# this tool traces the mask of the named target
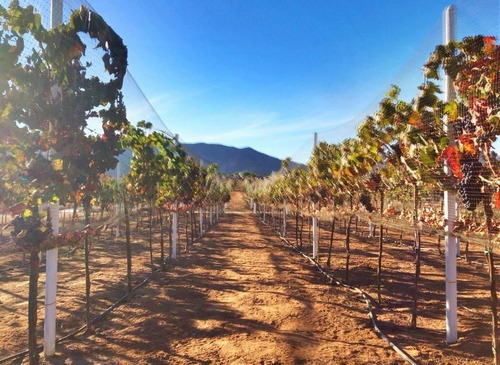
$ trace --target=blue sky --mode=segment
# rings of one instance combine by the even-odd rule
[[[223,0],[169,0],[127,1],[125,7],[123,0],[90,1],[90,3],[122,37],[129,50],[129,70],[169,130],[180,135],[184,142],[205,142],[252,148],[279,158],[296,157],[298,150],[311,147],[313,131],[329,131],[333,140],[337,134],[336,127],[348,134],[355,129],[355,121],[373,108],[391,84],[420,78],[422,61],[441,39],[440,23],[443,9],[450,1],[437,0],[331,1]],[[463,1],[457,5],[472,8],[471,1]],[[497,0],[478,0],[497,4]],[[472,24],[472,16],[463,16]],[[141,114],[128,110],[135,117]],[[416,95],[416,88],[408,94]]]

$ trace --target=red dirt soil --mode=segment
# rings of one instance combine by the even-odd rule
[[[114,310],[105,320],[97,324],[92,334],[80,336],[57,345],[56,357],[41,360],[47,364],[88,364],[92,363],[127,364],[396,364],[405,362],[374,332],[364,302],[359,295],[343,288],[330,285],[310,263],[286,245],[247,208],[244,194],[236,191],[222,220],[191,248],[170,264],[168,271],[155,274],[149,283],[135,292],[131,301]],[[382,328],[421,363],[460,364],[480,364],[490,362],[487,311],[473,309],[461,323],[459,343],[448,347],[444,342],[444,313],[436,313],[434,304],[437,300],[444,307],[444,296],[425,288],[419,307],[422,312],[419,323],[422,329],[408,331],[408,310],[409,286],[396,277],[411,275],[411,266],[401,262],[401,255],[410,255],[407,248],[393,246],[383,256],[386,273],[383,296],[384,300],[379,316]],[[0,294],[0,356],[26,348],[25,334],[26,302],[22,300],[27,291],[26,276],[16,281],[2,280]],[[96,272],[93,278],[93,309],[96,313],[121,296],[115,285],[124,286],[124,260],[113,257],[124,257],[122,245],[110,247],[114,254],[105,254],[105,249],[93,261],[101,267],[112,265],[116,269]],[[75,328],[82,324],[83,311],[81,289],[83,285],[82,264],[77,261],[60,281],[63,291],[71,291],[59,305],[58,309],[66,328]],[[374,296],[373,274],[376,248],[373,242],[353,237],[351,243],[353,249],[351,280]],[[466,295],[479,301],[482,307],[487,306],[485,290],[487,283],[481,271],[481,285],[470,288]],[[440,267],[422,266],[423,285],[435,275],[444,288]],[[336,233],[336,243],[332,268],[341,268],[343,258],[340,235]],[[148,257],[144,252],[134,259],[135,270],[145,269]],[[372,245],[371,252],[364,258],[365,245]],[[467,274],[471,279],[477,274],[473,268]],[[335,275],[340,277],[343,272],[334,270]],[[322,246],[322,262],[326,258]],[[136,275],[136,283],[142,279]],[[471,302],[466,307],[474,308]]]

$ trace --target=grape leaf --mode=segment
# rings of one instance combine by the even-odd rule
[[[457,138],[459,139],[461,143],[463,148],[463,152],[466,154],[475,155],[477,151],[475,145],[474,141],[469,137],[465,135],[462,135]]]
[[[444,110],[447,115],[448,115],[449,119],[450,122],[455,121],[458,117],[458,105],[456,101],[450,101],[446,106]]]
[[[494,195],[494,198],[495,208],[500,209],[500,192],[496,192]]]
[[[461,179],[463,176],[461,169],[460,163],[460,159],[461,155],[460,152],[456,146],[449,146],[443,151],[442,156],[442,158],[446,161],[452,172],[454,176]]]

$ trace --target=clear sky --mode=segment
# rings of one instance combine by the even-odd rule
[[[313,132],[330,130],[362,114],[374,101],[378,102],[391,83],[397,82],[400,73],[429,37],[439,42],[441,38],[440,24],[443,10],[450,0],[382,0],[378,1],[344,0],[286,0],[90,0],[91,4],[122,37],[129,50],[129,70],[169,130],[180,135],[184,142],[205,142],[252,148],[279,158],[293,156],[304,143],[311,141]],[[421,64],[414,64],[416,75],[420,73]],[[424,59],[434,47],[433,43],[424,53]],[[475,1],[461,1],[469,6]]]

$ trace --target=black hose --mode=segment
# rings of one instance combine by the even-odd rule
[[[405,351],[390,340],[379,328],[376,319],[376,315],[373,313],[372,306],[373,299],[365,292],[360,288],[347,284],[341,282],[325,271],[319,264],[319,263],[290,243],[290,242],[277,231],[276,232],[281,240],[283,241],[294,250],[312,263],[322,274],[328,278],[330,282],[348,289],[361,295],[366,303],[368,311],[368,315],[371,319],[374,330],[380,337],[388,343],[390,347],[406,361],[412,365],[418,365],[417,361]],[[261,220],[265,225],[269,227],[265,222]]]
[[[128,299],[128,294],[126,294],[101,313],[94,317],[91,321],[92,324],[99,321],[117,307]],[[56,343],[59,343],[63,341],[73,337],[80,332],[87,328],[86,324],[67,334],[62,337],[56,339]],[[19,352],[0,359],[0,363],[2,363],[22,357],[28,354],[30,350],[26,350]],[[133,288],[132,292],[134,292],[138,289],[146,284],[151,278],[154,274],[160,271],[160,269],[156,269],[155,271],[151,273],[140,283]],[[37,349],[41,352],[43,349],[43,345],[39,345]]]

